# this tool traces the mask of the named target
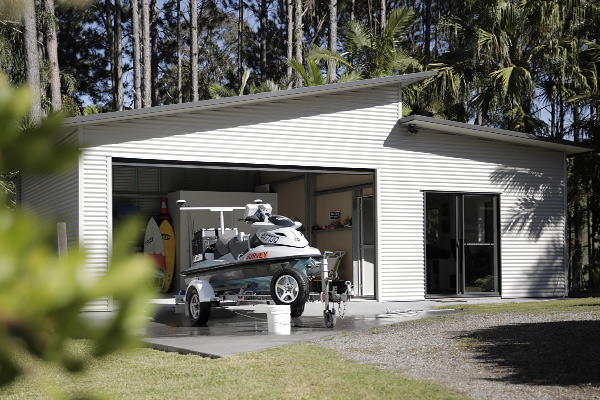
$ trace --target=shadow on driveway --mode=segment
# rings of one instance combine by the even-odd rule
[[[476,358],[492,367],[507,368],[508,375],[502,379],[510,382],[543,385],[600,385],[600,321],[557,321],[553,322],[513,324],[483,329],[462,334],[454,339],[474,341],[478,344],[471,349],[477,353]]]

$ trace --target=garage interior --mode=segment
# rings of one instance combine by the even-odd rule
[[[301,231],[312,246],[324,251],[346,251],[339,268],[339,280],[344,281],[349,280],[354,284],[356,295],[373,299],[376,292],[376,264],[375,245],[374,170],[353,170],[311,169],[295,167],[259,168],[255,166],[190,164],[141,161],[125,159],[114,159],[112,172],[113,206],[113,227],[117,227],[121,218],[131,214],[139,215],[145,222],[152,217],[157,218],[160,213],[162,198],[174,198],[176,192],[207,192],[256,194],[255,199],[261,199],[261,193],[276,194],[276,205],[272,213],[286,216],[302,223]],[[168,293],[175,293],[182,289],[180,279],[174,279]],[[176,275],[189,264],[176,259]],[[168,204],[170,213],[177,212],[176,204]],[[143,252],[143,241],[141,237],[136,251]],[[245,231],[254,230],[248,226]]]

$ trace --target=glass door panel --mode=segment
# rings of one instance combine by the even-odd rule
[[[458,294],[460,288],[458,284],[460,276],[458,267],[457,242],[458,227],[457,222],[457,195],[453,193],[426,193],[425,231],[426,241],[426,295],[452,296]]]
[[[463,237],[462,242],[463,246],[463,283],[464,293],[498,292],[498,278],[497,257],[498,253],[497,214],[497,195],[463,195]]]

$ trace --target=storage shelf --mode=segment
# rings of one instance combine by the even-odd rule
[[[352,227],[347,227],[349,228],[344,228],[326,229],[320,229],[316,230],[314,229],[310,231],[313,233],[326,232],[345,231],[352,230]]]

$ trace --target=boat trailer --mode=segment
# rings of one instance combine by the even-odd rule
[[[202,280],[191,283],[185,291],[181,291],[175,297],[175,312],[179,314],[183,313],[192,320],[199,317],[190,315],[190,313],[201,312],[209,307],[230,306],[236,306],[252,304],[265,304],[269,305],[276,304],[271,295],[267,294],[260,294],[249,292],[247,287],[240,287],[220,288],[217,293],[209,282]],[[323,317],[324,323],[327,328],[334,328],[337,316],[344,317],[346,303],[350,301],[354,294],[352,283],[348,281],[344,282],[345,288],[343,293],[337,293],[338,289],[334,282],[338,277],[338,270],[341,258],[345,255],[346,251],[325,251],[321,260],[316,266],[305,271],[309,280],[321,278],[321,292],[310,292],[307,302],[320,302],[324,304]],[[191,297],[186,295],[192,286],[198,296]],[[334,259],[331,269],[328,259]],[[335,308],[336,304],[338,308],[337,313]]]

